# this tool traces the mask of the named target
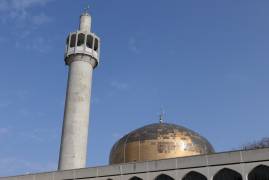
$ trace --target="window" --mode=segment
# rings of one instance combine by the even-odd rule
[[[95,39],[94,48],[95,51],[99,50],[98,49],[99,44],[97,43],[99,43],[98,39]]]
[[[93,46],[93,39],[92,35],[87,35],[87,43],[86,44],[88,48],[92,48]]]
[[[69,46],[69,35],[68,38],[66,40],[66,45]]]
[[[76,41],[76,34],[72,34],[71,39],[70,46],[71,48],[75,47]]]
[[[78,35],[78,37],[77,46],[81,46],[84,45],[85,39],[85,35],[81,33]]]

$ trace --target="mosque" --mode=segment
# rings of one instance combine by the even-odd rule
[[[132,131],[124,136],[115,143],[111,149],[108,166],[86,168],[87,146],[90,106],[91,91],[93,70],[98,66],[100,54],[100,40],[98,36],[91,32],[91,17],[88,12],[84,12],[80,17],[80,21],[79,30],[69,34],[66,41],[65,56],[65,63],[69,68],[63,125],[60,150],[58,169],[57,171],[24,175],[7,177],[0,177],[0,180],[110,180],[269,180],[269,148],[228,152],[216,153],[213,147],[207,139],[199,134],[185,127],[174,124],[164,123],[161,114],[159,123],[150,124]]]

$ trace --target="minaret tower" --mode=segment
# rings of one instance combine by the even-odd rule
[[[80,17],[80,23],[78,31],[70,33],[66,41],[65,60],[65,64],[69,66],[69,70],[67,90],[66,95],[64,117],[62,133],[58,170],[63,170],[80,168],[84,168],[86,165],[87,150],[88,130],[90,106],[91,90],[93,69],[99,64],[100,40],[94,33],[91,33],[91,16],[86,10]]]

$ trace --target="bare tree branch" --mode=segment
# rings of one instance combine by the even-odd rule
[[[266,138],[262,138],[262,139],[258,141],[254,141],[254,142],[243,145],[242,148],[244,150],[257,149],[269,147],[269,139],[267,136]]]

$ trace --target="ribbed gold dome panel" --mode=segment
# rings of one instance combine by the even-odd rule
[[[138,161],[156,160],[170,158],[189,156],[203,154],[207,154],[215,152],[212,145],[203,137],[197,133],[184,127],[173,124],[163,123],[157,123],[155,124],[151,124],[135,130],[126,135],[116,142],[112,148],[110,153],[109,162],[111,164],[124,163]]]

